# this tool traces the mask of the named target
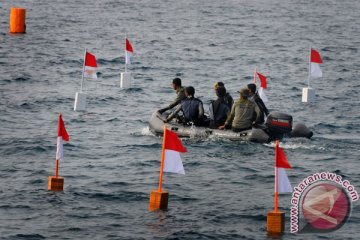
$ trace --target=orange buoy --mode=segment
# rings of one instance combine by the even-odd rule
[[[26,14],[26,9],[22,8],[12,7],[10,11],[10,33],[25,33],[26,31],[26,26],[25,22]]]
[[[55,176],[49,176],[48,179],[48,190],[55,191],[63,191],[64,183],[64,178],[59,176],[58,177],[59,161],[57,158],[56,162],[55,171]]]
[[[281,234],[284,232],[285,228],[285,212],[277,211],[267,212],[267,232],[270,234]]]
[[[55,191],[63,191],[64,183],[64,179],[63,177],[55,176],[49,176],[48,179],[48,190]]]
[[[156,189],[158,190],[155,190],[151,191],[150,198],[149,211],[160,210],[166,210],[168,206],[168,198],[169,194],[167,191],[163,191]]]

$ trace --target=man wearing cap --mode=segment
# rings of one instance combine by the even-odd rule
[[[176,92],[177,96],[175,100],[168,106],[157,111],[160,113],[162,113],[173,108],[179,104],[180,104],[180,102],[186,98],[185,93],[185,89],[181,84],[181,79],[179,78],[174,78],[172,82],[172,87]]]
[[[224,87],[226,92],[224,98],[225,103],[228,105],[228,106],[230,110],[232,106],[234,102],[234,101],[230,94],[228,93],[230,92],[227,92],[223,82],[218,82],[214,84],[214,88],[215,90],[216,91],[218,87]]]
[[[225,123],[225,125],[220,126],[219,129],[231,128],[234,132],[238,132],[250,129],[252,128],[252,124],[256,117],[255,107],[254,103],[248,100],[248,99],[250,92],[247,88],[244,88],[239,91],[240,95],[240,99],[237,100],[233,105],[230,114],[227,119]]]
[[[176,117],[180,110],[183,112],[184,122],[187,123],[192,123],[196,126],[202,126],[204,123],[204,111],[202,101],[197,98],[194,97],[195,91],[195,89],[191,86],[185,88],[185,91],[186,99],[182,100],[180,105],[178,105],[175,111],[168,116],[164,122],[169,122],[175,117]]]

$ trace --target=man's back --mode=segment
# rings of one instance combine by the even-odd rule
[[[231,115],[233,115],[233,118],[232,127],[235,128],[241,129],[246,128],[251,128],[252,124],[253,121],[256,115],[255,110],[255,104],[250,101],[246,99],[240,99],[234,102],[231,112]]]
[[[202,118],[203,118],[204,114],[203,106],[201,100],[200,100],[196,98],[187,98],[181,101],[181,109],[184,115],[185,121],[188,122],[192,122],[196,125],[201,122]]]

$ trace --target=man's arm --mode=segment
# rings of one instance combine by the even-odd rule
[[[199,103],[198,111],[199,113],[198,118],[199,120],[203,118],[204,116],[204,110],[202,102]]]
[[[181,104],[179,104],[173,113],[170,114],[165,121],[165,122],[169,122],[178,114],[181,109]]]
[[[260,97],[256,99],[256,104],[263,113],[264,111],[264,113],[267,117],[269,114],[269,112],[261,98]]]

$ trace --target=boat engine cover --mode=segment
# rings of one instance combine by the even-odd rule
[[[292,123],[293,119],[292,116],[284,113],[277,112],[273,112],[268,115],[268,116],[265,124],[268,130],[273,133],[276,134],[286,134],[291,132],[292,128]]]

